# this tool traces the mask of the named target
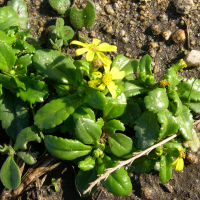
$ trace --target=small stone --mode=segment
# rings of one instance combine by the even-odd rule
[[[157,49],[159,46],[157,42],[151,42],[148,44],[149,48]]]
[[[191,45],[195,45],[196,41],[195,43],[195,40],[191,40],[191,43],[190,41]]]
[[[121,37],[125,36],[126,32],[125,30],[120,30],[119,34]]]
[[[163,32],[162,35],[165,40],[168,40],[170,37],[172,33],[170,30],[167,30]]]
[[[108,33],[113,34],[113,30],[112,26],[108,25],[106,25],[103,29]]]
[[[97,3],[93,4],[95,5],[95,11],[98,13],[102,11],[102,10],[99,4]]]
[[[172,39],[175,43],[179,43],[185,40],[186,38],[185,31],[181,29],[177,30],[172,36]]]
[[[124,36],[126,37],[122,37],[122,41],[124,44],[128,43],[129,40],[128,37]]]
[[[159,72],[159,68],[156,64],[153,69],[153,73],[158,73]]]
[[[40,27],[38,31],[39,33],[43,31],[45,29],[42,27]]]
[[[193,50],[187,54],[184,60],[185,60],[185,61],[187,65],[187,67],[195,67],[193,66],[199,67],[200,65],[200,51],[196,50]]]
[[[39,20],[39,24],[41,27],[45,26],[46,22],[45,20],[41,20],[40,22]]]
[[[95,35],[95,31],[91,31],[90,36],[90,37],[94,38],[96,34]]]
[[[198,161],[198,157],[195,155],[189,152],[188,153],[187,151],[186,156],[187,161],[193,164],[197,163]]]
[[[161,31],[160,28],[160,26],[158,25],[152,25],[151,28],[153,35],[159,35]]]
[[[140,49],[142,46],[142,44],[140,43],[136,43],[136,48]]]
[[[151,48],[152,49],[148,49],[150,50],[148,51],[150,56],[153,58],[156,56],[156,51],[155,50]]]
[[[119,7],[118,3],[114,3],[113,5],[113,9],[118,10],[119,8]]]
[[[160,21],[164,24],[167,24],[168,22],[168,15],[164,13],[165,14],[161,14],[159,17]]]
[[[181,26],[185,25],[185,24],[184,20],[181,20],[180,22]]]
[[[174,5],[176,8],[176,12],[182,14],[189,14],[189,12],[195,8],[195,4],[194,4],[193,0],[176,0],[174,1]]]
[[[108,4],[105,6],[105,10],[107,14],[113,15],[115,13],[112,7],[112,5]]]

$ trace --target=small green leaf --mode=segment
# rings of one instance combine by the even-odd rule
[[[26,2],[23,1],[25,0],[10,0],[12,1],[8,1],[7,4],[7,5],[11,7],[15,10],[18,15],[19,18],[26,18],[28,17],[27,6]],[[25,29],[27,28],[27,22],[25,21],[20,23],[20,28]]]
[[[131,81],[126,81],[124,85],[123,86],[123,90],[126,97],[130,97],[135,96],[141,94],[145,94],[149,92],[150,90],[144,85],[145,84],[136,80],[129,80]]]
[[[102,118],[98,118],[96,123],[99,127],[101,130],[104,123],[104,120]]]
[[[167,79],[165,80],[169,81],[169,85],[168,87],[170,90],[177,86],[182,79],[182,77],[177,75],[175,70],[173,69],[175,68],[169,68],[168,70],[167,68],[166,74],[167,75],[163,76],[162,80]]]
[[[93,169],[95,165],[95,158],[94,158],[90,156],[87,157],[82,161],[79,162],[78,166],[81,170],[86,171]]]
[[[53,100],[43,106],[36,114],[34,118],[35,124],[41,129],[49,129],[54,127],[60,124],[70,116],[75,110],[77,108],[81,105],[82,101],[82,98],[78,96],[78,95],[76,92],[75,94]]]
[[[125,158],[129,158],[133,156],[133,153],[135,149],[133,145],[133,143],[132,139],[125,135],[120,133],[115,133],[113,134],[109,134],[108,137],[108,143],[110,147],[111,152],[116,156],[118,157]]]
[[[187,101],[192,100],[196,102],[198,101],[199,103],[200,99],[200,80],[194,79],[196,78],[191,78],[186,81],[182,82],[179,84],[177,86],[178,89],[177,92],[181,100],[185,100]]]
[[[6,72],[9,72],[11,70],[15,63],[16,59],[15,54],[12,48],[6,44],[1,42],[0,43],[0,69]]]
[[[48,49],[46,50],[38,50],[33,57],[33,64],[37,71],[43,75],[43,76],[47,77],[52,80],[60,83],[71,84],[75,86],[75,67],[73,64],[73,63],[70,58],[66,58],[65,55],[57,51]]]
[[[139,66],[140,72],[144,72],[149,75],[152,75],[151,66],[152,58],[147,54],[141,58],[140,61],[140,65]]]
[[[10,37],[5,34],[5,32],[0,30],[0,43],[6,43],[7,45],[11,45],[15,42],[16,38],[14,37]]]
[[[21,181],[20,171],[18,167],[13,158],[15,156],[9,156],[4,163],[1,169],[1,173],[0,174],[1,180],[4,186],[9,189],[16,189],[19,185]]]
[[[192,140],[192,134],[193,122],[193,118],[192,114],[191,114],[189,109],[184,105],[182,107],[182,114],[180,114],[177,118],[176,116],[176,120],[179,125],[179,130],[183,137],[187,140]]]
[[[105,128],[109,133],[114,134],[116,130],[125,131],[125,128],[123,123],[122,123],[118,120],[112,119],[114,120],[111,120],[105,123]]]
[[[179,124],[176,121],[175,117],[173,116],[172,116],[171,112],[170,112],[167,110],[165,111],[160,112],[156,115],[158,115],[158,120],[161,125],[159,136],[158,140],[159,140],[168,136],[172,134],[177,133],[179,128]]]
[[[90,144],[94,143],[94,141],[98,140],[100,137],[102,132],[98,125],[93,121],[93,120],[81,117],[76,121],[75,136],[78,140],[85,144]]]
[[[5,132],[15,140],[20,131],[29,126],[29,121],[28,117],[23,118],[22,115],[26,114],[24,113],[18,113],[19,107],[23,107],[25,108],[26,104],[19,98],[18,98],[9,91],[7,90],[3,90],[3,101],[0,105],[0,119],[2,123],[2,127],[7,131]],[[24,112],[28,113],[26,109],[25,109],[26,111]]]
[[[69,8],[71,3],[70,0],[49,0],[49,2],[53,9],[55,10],[60,14],[65,14],[66,10]]]
[[[32,64],[32,55],[28,54],[27,54],[23,56],[22,56],[16,60],[16,61],[15,65],[17,66],[22,65],[28,67]]]
[[[118,196],[126,196],[131,193],[132,187],[132,186],[130,178],[126,170],[124,170],[124,167],[121,167],[121,168],[117,170],[110,174],[106,180],[102,180],[101,182],[106,189],[114,194]],[[113,167],[117,165],[117,163],[112,161],[111,158],[105,155],[104,158],[98,158],[97,173],[99,174],[103,174],[107,168],[109,168]]]
[[[81,196],[82,197],[86,197],[91,195],[96,191],[97,187],[98,186],[94,186],[91,191],[91,192],[84,195],[83,196],[83,192],[89,187],[89,184],[97,179],[97,173],[96,168],[91,169],[93,170],[85,171],[79,170],[78,174],[76,176],[76,187],[79,192],[79,193]]]
[[[5,7],[1,7],[0,10],[0,23],[4,22],[10,19],[17,18],[18,18],[18,16],[14,9],[13,8],[8,6],[3,6]]]
[[[176,139],[173,139],[163,145],[165,148],[179,148],[183,149],[182,142],[183,141],[179,138],[174,138]]]
[[[137,143],[138,145],[142,150],[147,148],[153,145],[157,140],[159,133],[159,128],[157,120],[157,118],[156,114],[153,113],[148,111],[144,111],[141,116],[136,121],[136,125],[134,128],[136,132],[136,137],[138,138]]]
[[[84,102],[91,106],[91,107],[102,110],[103,109],[104,109],[107,104],[107,100],[103,93],[92,88],[89,88],[89,86],[86,90],[86,92],[84,98]]]
[[[20,82],[21,80],[26,86],[26,90],[19,89],[17,93],[17,97],[20,97],[23,101],[27,101],[33,104],[37,102],[44,102],[44,101],[47,97],[49,92],[48,90],[48,86],[44,83],[46,82],[34,80],[27,76],[25,77],[20,78]]]
[[[124,113],[125,110],[127,105],[126,98],[123,92],[121,95],[115,98],[109,97],[107,97],[107,102],[104,108],[103,109],[103,118],[104,116],[107,120],[110,119],[116,118],[120,116]]]
[[[168,97],[166,93],[166,89],[164,88],[158,88],[154,89],[155,90],[149,92],[147,96],[145,96],[144,101],[145,105],[148,110],[154,112],[152,113],[157,113],[167,109],[169,104],[169,102]]]
[[[38,133],[39,132],[37,127],[35,126],[31,126],[29,127],[28,127],[24,129],[18,134],[14,147],[15,150],[22,149],[22,150],[27,149],[27,143],[30,141],[34,141],[40,143],[42,141],[41,138]]]
[[[173,160],[172,156],[168,155],[164,156],[163,154],[161,157],[160,164],[160,168],[159,175],[162,183],[164,184],[168,182],[171,178],[172,174],[172,166],[169,164],[172,164],[174,160]]]
[[[36,154],[35,153],[27,152],[18,151],[17,154],[17,156],[21,158],[24,162],[30,165],[32,165],[36,163],[37,162],[36,158]]]
[[[90,1],[88,1],[86,7],[84,9],[80,10],[79,11],[75,5],[71,8],[70,14],[70,18],[71,24],[77,29],[81,29],[79,28],[85,27],[86,29],[90,29],[93,25],[95,18],[95,9],[94,4]]]
[[[64,138],[48,135],[44,137],[44,142],[47,149],[51,154],[57,158],[65,160],[73,160],[79,157],[84,156],[90,153],[92,149],[92,147],[87,145],[85,145],[77,140],[67,139],[62,139]]]
[[[72,114],[74,122],[76,122],[78,119],[83,118],[89,119],[95,121],[95,115],[93,111],[93,110],[88,107],[87,107],[84,105],[76,109],[74,113]]]
[[[116,56],[112,63],[112,67],[116,67],[119,68],[120,71],[125,71],[125,77],[138,71],[139,67],[139,59],[130,59],[120,54]]]
[[[22,52],[23,54],[26,53],[28,54],[35,53],[35,47],[34,49],[33,45],[29,44],[25,41],[21,39],[17,39],[17,40],[13,48],[15,50],[19,52]]]

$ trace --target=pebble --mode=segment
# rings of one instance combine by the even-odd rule
[[[119,8],[119,7],[118,3],[114,3],[113,5],[113,9],[118,10]]]
[[[106,25],[103,29],[108,33],[113,34],[113,30],[112,26],[108,25]]]
[[[102,11],[102,10],[99,4],[97,3],[93,4],[95,5],[95,11],[98,13]]]
[[[167,24],[168,22],[168,15],[164,13],[165,14],[161,14],[159,17],[160,21],[164,24]]]
[[[148,51],[150,56],[153,58],[156,56],[156,51],[155,50],[151,48],[152,49],[148,49],[150,50]]]
[[[151,42],[148,44],[149,48],[157,49],[159,46],[157,42]]]
[[[176,8],[176,12],[182,14],[189,14],[189,12],[195,8],[195,6],[193,0],[176,0],[174,1],[174,5]]]
[[[172,36],[172,39],[175,43],[179,43],[185,40],[186,38],[185,31],[181,29],[177,30]]]
[[[95,38],[96,34],[95,35],[95,31],[91,31],[90,36],[90,37]]]
[[[199,67],[200,65],[200,51],[196,50],[193,50],[187,54],[184,60],[185,60],[185,61],[187,65],[187,67],[195,67],[193,66]]]
[[[160,28],[160,26],[158,25],[152,25],[151,28],[153,35],[159,35],[161,31]]]
[[[167,30],[162,33],[162,37],[166,40],[170,40],[169,39],[172,33],[170,30]]]
[[[105,10],[107,14],[113,15],[115,13],[112,7],[112,5],[108,4],[105,6]]]
[[[127,36],[123,37],[122,36],[122,41],[124,44],[128,43],[129,40]]]
[[[156,64],[153,69],[153,73],[158,73],[159,72],[159,68]]]
[[[187,151],[186,156],[187,161],[191,163],[192,164],[194,164],[198,162],[198,157],[195,155],[189,152],[188,153]]]
[[[136,48],[140,49],[142,46],[142,44],[140,43],[136,43]]]
[[[121,37],[125,36],[126,32],[125,30],[120,30],[119,34]]]

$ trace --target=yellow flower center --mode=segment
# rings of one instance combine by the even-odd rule
[[[95,45],[92,45],[91,48],[92,51],[96,52],[97,50]]]
[[[179,157],[181,158],[185,158],[185,154],[184,150],[180,149],[182,150],[179,150]]]
[[[108,73],[104,75],[102,79],[102,80],[105,85],[109,85],[112,80],[113,80],[112,75],[113,74]]]

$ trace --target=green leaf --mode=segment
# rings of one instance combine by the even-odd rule
[[[22,56],[16,60],[16,61],[15,65],[20,66],[18,65],[23,65],[25,67],[29,67],[32,63],[32,55],[28,54],[27,54],[23,56]]]
[[[144,72],[149,75],[152,75],[151,66],[152,58],[147,54],[141,58],[140,61],[140,65],[139,66],[140,72]]]
[[[179,126],[179,125],[176,120],[174,116],[172,116],[172,113],[167,110],[165,111],[160,112],[156,115],[158,115],[158,120],[161,125],[160,131],[158,139],[159,140],[166,137],[170,135],[178,132]]]
[[[179,125],[179,130],[183,137],[187,140],[192,140],[192,134],[193,122],[193,118],[192,114],[191,114],[189,109],[184,105],[182,107],[182,114],[180,114],[177,118],[176,116],[176,120]]]
[[[160,168],[159,175],[162,183],[164,184],[168,182],[171,178],[172,174],[172,166],[169,164],[172,164],[174,160],[173,160],[172,156],[168,155],[164,156],[163,154],[161,157],[160,164]]]
[[[15,54],[12,48],[6,44],[1,42],[0,43],[0,69],[6,72],[9,72],[11,70],[15,63],[16,59]]]
[[[0,30],[0,43],[6,43],[8,45],[12,45],[15,41],[16,40],[15,37],[10,37],[5,34],[5,32]]]
[[[147,96],[145,96],[144,101],[145,105],[148,110],[154,112],[152,113],[157,113],[167,109],[169,104],[169,102],[168,97],[166,93],[166,89],[164,88],[158,88],[154,89],[155,90],[149,92]]]
[[[55,10],[60,14],[65,14],[66,10],[69,8],[71,3],[70,0],[49,0],[49,2],[53,9]]]
[[[132,186],[130,178],[126,170],[124,170],[124,167],[121,167],[121,168],[117,170],[110,174],[106,180],[102,180],[101,182],[106,189],[114,194],[118,196],[126,196],[131,193],[132,187]],[[111,158],[105,155],[104,158],[98,158],[97,173],[99,174],[103,174],[107,168],[109,168],[113,167],[117,165],[117,163],[112,161]]]
[[[146,87],[145,87],[144,83],[140,82],[136,80],[129,80],[131,81],[126,81],[124,85],[123,86],[123,90],[126,97],[130,97],[135,96],[141,94],[145,94],[149,92],[149,89]]]
[[[81,60],[76,60],[75,59],[74,64],[76,67],[77,68],[78,68],[89,77],[90,77],[90,69],[92,69],[93,65],[93,63],[91,62],[89,62]]]
[[[141,116],[136,121],[136,125],[134,128],[136,132],[136,137],[138,138],[137,143],[140,149],[145,149],[151,146],[156,142],[159,135],[159,128],[157,120],[157,118],[156,114],[153,113],[148,111],[144,111]]]
[[[191,100],[196,102],[198,101],[199,103],[200,99],[200,80],[194,79],[196,78],[190,78],[192,79],[188,79],[188,80],[181,83],[177,85],[178,90],[177,91],[178,94],[181,100],[185,100],[187,101]]]
[[[127,105],[126,98],[123,92],[121,95],[115,98],[109,97],[107,97],[107,102],[104,108],[103,109],[103,117],[107,119],[107,120],[119,117],[120,116],[124,113],[125,110]]]
[[[183,141],[179,138],[174,138],[176,139],[173,139],[163,145],[165,148],[179,148],[183,149],[182,142]]]
[[[14,9],[12,7],[4,6],[5,7],[1,7],[0,10],[0,23],[4,22],[10,19],[17,18],[18,18],[18,16]]]
[[[131,138],[123,134],[119,133],[115,133],[113,134],[109,134],[108,137],[108,143],[110,147],[111,152],[116,156],[118,157],[125,158],[129,158],[133,156],[133,153],[135,149],[133,145],[133,142]]]
[[[13,140],[15,140],[20,131],[29,126],[29,120],[27,116],[28,113],[26,109],[25,108],[26,104],[19,98],[18,98],[7,90],[3,90],[3,98],[2,96],[3,101],[0,105],[0,119],[2,122],[2,126],[6,131],[7,134],[13,138]],[[23,106],[24,108],[25,113],[23,112],[18,112]]]
[[[105,121],[101,118],[98,118],[96,124],[100,127],[98,128],[102,129],[104,122]]]
[[[182,101],[182,102],[185,106],[189,107],[190,110],[197,114],[200,114],[200,102],[190,101],[189,103],[185,101]]]
[[[21,181],[20,171],[18,167],[13,158],[15,156],[9,156],[4,163],[1,169],[1,180],[4,186],[9,189],[16,189],[19,185]]]
[[[93,110],[88,107],[87,107],[84,105],[76,109],[74,113],[72,114],[74,122],[75,122],[79,119],[82,118],[89,119],[93,121],[95,121],[95,115],[93,111]]]
[[[70,86],[69,85],[61,84],[53,84],[53,86],[55,89],[59,97],[64,97],[69,95],[70,93]]]
[[[42,141],[41,138],[38,133],[39,132],[37,127],[35,126],[31,126],[29,127],[28,127],[22,130],[18,135],[14,146],[14,150],[22,149],[23,150],[27,149],[27,143],[30,141],[34,141],[40,143]]]
[[[116,56],[112,63],[112,67],[116,67],[119,68],[120,71],[125,71],[125,77],[138,71],[139,67],[139,59],[130,59],[120,54]]]
[[[94,143],[94,141],[98,140],[100,137],[102,132],[98,125],[93,121],[93,120],[81,117],[76,121],[75,136],[78,140],[85,144],[90,144]]]
[[[193,128],[192,131],[192,141],[185,141],[183,142],[183,146],[186,148],[190,148],[192,152],[197,152],[199,148],[200,144],[199,137],[197,135],[195,130]]]
[[[89,184],[97,179],[97,172],[95,167],[94,169],[87,171],[85,171],[79,170],[78,174],[76,176],[76,187],[78,191],[81,196],[82,197],[86,197],[91,195],[96,191],[97,187],[98,186],[94,186],[91,191],[91,192],[84,195],[83,196],[83,192],[89,187]]]
[[[86,90],[86,92],[84,98],[84,102],[91,106],[91,107],[102,110],[106,106],[107,102],[107,100],[103,93],[92,88],[89,88],[89,86]]]
[[[165,76],[163,76],[162,80],[167,79],[165,80],[169,81],[169,84],[168,89],[170,89],[170,90],[177,86],[182,79],[182,77],[177,75],[175,70],[173,69],[175,68],[170,68],[168,69],[167,70]]]
[[[26,54],[24,53],[28,54],[35,53],[35,49],[33,45],[31,44],[29,44],[25,41],[21,39],[17,39],[17,40],[13,48],[14,49],[19,52],[23,52],[21,53]]]
[[[122,123],[118,120],[112,119],[114,120],[111,120],[105,123],[105,128],[109,133],[114,134],[116,130],[125,131],[125,128],[123,123]]]
[[[68,130],[68,132],[73,131],[74,133],[75,129],[75,125],[72,115],[70,115],[64,122],[64,124],[60,126],[60,132],[63,133],[67,132]]]
[[[65,160],[73,160],[79,157],[84,156],[90,153],[92,149],[92,147],[87,145],[85,145],[77,140],[67,139],[62,139],[64,138],[48,135],[44,137],[44,142],[47,149],[51,154],[57,158]]]
[[[36,163],[37,162],[36,157],[36,153],[26,152],[18,151],[17,154],[17,156],[21,158],[24,162],[30,165],[32,165]]]
[[[60,124],[70,116],[75,110],[77,108],[81,105],[82,101],[82,98],[78,96],[78,95],[76,92],[75,94],[53,100],[43,106],[36,114],[34,118],[35,124],[36,125],[41,129],[49,129],[54,127]]]
[[[168,94],[169,98],[173,100],[173,102],[170,101],[169,103],[170,103],[171,108],[173,112],[173,114],[175,117],[179,116],[182,112],[182,103],[179,97],[177,92],[175,90],[171,90],[167,92],[169,93]]]
[[[34,80],[27,76],[25,77],[20,78],[20,82],[21,80],[26,86],[26,90],[19,89],[17,93],[17,96],[21,98],[23,101],[27,101],[33,104],[37,102],[44,102],[44,101],[47,97],[49,92],[48,90],[48,86],[44,83],[46,82]]]
[[[12,1],[8,1],[7,4],[7,5],[11,7],[15,10],[18,15],[19,18],[28,17],[27,6],[27,4],[23,1],[25,0],[10,0]],[[25,29],[27,28],[27,22],[25,21],[26,22],[21,22],[20,24],[20,28]]]
[[[70,18],[71,24],[75,27],[73,28],[79,29],[83,27],[87,28],[85,29],[90,29],[93,25],[95,18],[95,9],[94,4],[90,1],[88,1],[86,7],[84,9],[80,10],[79,11],[75,5],[71,8],[70,14]]]
[[[86,171],[93,169],[95,165],[95,158],[94,158],[90,156],[87,157],[82,161],[79,162],[78,166],[81,170]]]
[[[56,81],[60,83],[71,84],[75,86],[75,67],[72,62],[70,58],[66,58],[65,55],[57,51],[48,49],[46,50],[38,50],[33,57],[33,64],[37,71],[43,75],[43,76],[47,77],[52,80]]]

